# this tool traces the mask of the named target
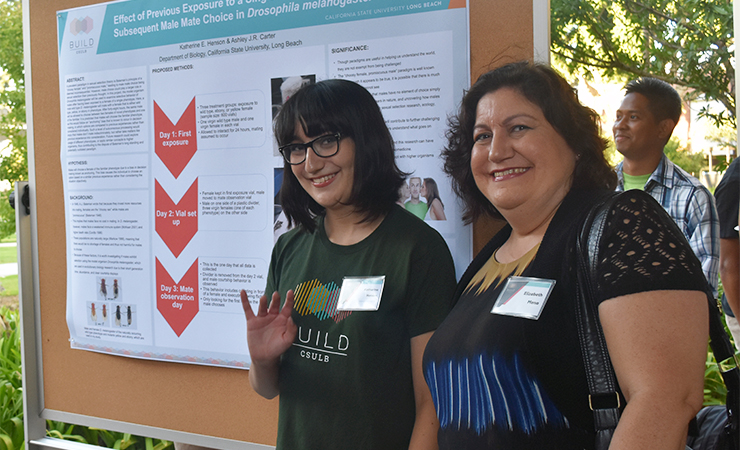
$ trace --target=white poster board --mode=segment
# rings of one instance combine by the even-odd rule
[[[456,107],[469,80],[467,13],[464,1],[326,0],[291,2],[268,0],[221,0],[190,3],[174,0],[130,0],[58,12],[59,58],[62,136],[61,157],[64,190],[67,255],[67,319],[72,347],[132,357],[234,367],[249,367],[245,323],[238,292],[245,288],[254,304],[263,293],[272,244],[285,225],[275,200],[283,164],[272,136],[271,122],[286,97],[302,84],[330,78],[346,78],[364,85],[378,100],[395,141],[398,165],[414,177],[436,179],[448,220],[427,221],[444,236],[455,258],[458,276],[471,259],[471,230],[460,222],[461,210],[441,169],[440,150],[443,146],[446,118]],[[414,188],[404,202],[418,199]]]

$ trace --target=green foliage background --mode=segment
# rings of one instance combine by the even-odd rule
[[[594,72],[618,81],[644,76],[656,77],[676,86],[685,87],[685,100],[715,100],[724,107],[720,110],[703,109],[699,114],[717,123],[735,127],[735,89],[733,4],[728,0],[551,0],[551,51],[555,58],[567,67],[569,72],[590,76]]]
[[[687,149],[682,147],[680,142],[676,137],[672,137],[664,148],[664,152],[668,158],[668,159],[694,176],[698,178],[702,170],[707,170],[707,160],[703,153],[690,153]]]
[[[0,148],[0,180],[8,180],[12,186],[14,182],[28,179],[26,123],[24,66],[21,0],[0,0],[0,136],[8,137],[9,145],[4,149]],[[10,191],[0,192],[0,238],[13,234],[15,230],[15,214],[8,202]]]

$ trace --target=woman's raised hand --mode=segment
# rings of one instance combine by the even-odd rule
[[[298,330],[291,317],[294,300],[294,295],[292,290],[287,291],[285,305],[280,310],[280,294],[274,291],[268,308],[267,301],[267,296],[263,295],[260,299],[257,316],[252,310],[246,293],[243,289],[240,293],[247,324],[247,339],[250,355],[253,362],[263,363],[277,360],[292,344]]]

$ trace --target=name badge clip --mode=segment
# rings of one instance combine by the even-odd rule
[[[555,280],[527,277],[512,276],[508,278],[505,285],[493,307],[491,313],[495,314],[526,318],[532,320],[538,320],[542,312],[556,282]]]
[[[385,280],[385,275],[381,276],[349,277],[344,277],[340,291],[337,307],[337,311],[374,311],[378,310],[380,303]]]

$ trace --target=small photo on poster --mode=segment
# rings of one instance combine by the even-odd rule
[[[447,220],[443,202],[440,196],[439,189],[436,181],[430,177],[424,177],[416,175],[411,175],[404,183],[399,190],[398,204],[418,217],[423,220]]]
[[[281,109],[283,104],[296,92],[305,85],[316,83],[316,74],[309,75],[291,76],[271,79],[271,92],[272,114],[272,120],[276,118]],[[274,156],[281,156],[278,150],[277,142],[273,138],[274,146]]]
[[[280,199],[280,189],[281,189],[284,172],[284,168],[274,168],[274,190],[275,194],[274,201],[274,242],[276,242],[280,236],[291,229],[288,225],[287,217],[283,211]]]
[[[96,302],[87,302],[87,326],[108,326],[108,306],[106,303]]]
[[[117,304],[112,306],[111,323],[114,328],[126,328],[137,329],[136,305]]]
[[[97,292],[96,295],[98,301],[112,300],[121,301],[122,297],[121,278],[111,278],[97,277],[95,287]]]

